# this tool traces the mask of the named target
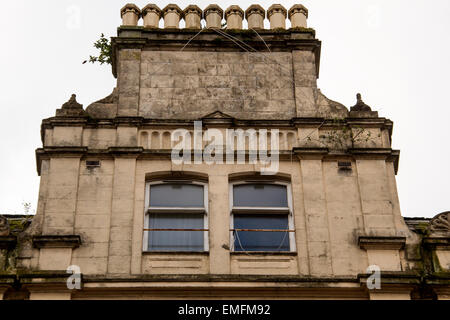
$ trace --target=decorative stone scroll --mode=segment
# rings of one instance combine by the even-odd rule
[[[429,229],[431,233],[437,233],[446,234],[450,236],[450,211],[446,212],[444,212],[437,215],[430,221]]]

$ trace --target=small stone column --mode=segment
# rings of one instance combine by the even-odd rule
[[[206,21],[206,24],[207,28],[221,28],[222,21],[223,17],[223,11],[219,6],[215,4],[211,4],[206,7],[203,12],[203,16]]]
[[[225,14],[225,18],[227,22],[227,29],[242,29],[242,24],[244,16],[244,12],[239,6],[235,5],[232,5],[226,9]]]
[[[125,26],[137,26],[138,22],[139,19],[141,15],[141,11],[135,4],[131,4],[129,3],[124,6],[121,10],[122,25]]]
[[[264,23],[265,11],[260,5],[254,4],[253,3],[245,12],[245,17],[248,22],[248,29],[264,29]]]
[[[183,14],[184,12],[185,21],[186,25],[185,26],[186,28],[195,29],[201,29],[201,25],[202,11],[198,6],[194,5],[190,5],[184,9]]]
[[[275,5],[270,6],[268,10],[267,11],[267,18],[269,19],[270,23],[270,28],[272,29],[276,29],[280,28],[285,29],[286,27],[286,23],[287,11],[282,5],[278,4],[273,4]]]
[[[158,28],[159,26],[159,21],[161,18],[161,10],[157,5],[153,4],[147,4],[142,10],[142,14],[144,25],[144,27],[151,28]]]
[[[291,28],[296,28],[298,27],[307,28],[308,9],[302,5],[300,4],[295,4],[289,9],[288,13],[288,17],[291,22]]]
[[[183,11],[175,4],[168,4],[162,11],[162,15],[164,19],[164,28],[179,28],[179,23],[181,18],[182,20],[183,16]]]

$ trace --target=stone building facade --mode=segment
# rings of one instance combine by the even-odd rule
[[[450,246],[449,213],[443,213],[432,219],[404,219],[401,215],[395,177],[398,169],[399,151],[391,148],[392,122],[371,109],[358,94],[356,104],[348,110],[345,106],[326,97],[317,86],[320,63],[321,43],[307,24],[308,10],[300,4],[286,10],[282,5],[273,5],[267,10],[255,4],[244,11],[234,4],[224,11],[215,4],[202,10],[193,4],[182,11],[176,4],[161,9],[151,3],[142,9],[129,3],[121,11],[123,22],[112,42],[112,71],[118,82],[111,95],[84,108],[73,95],[51,118],[43,120],[41,132],[43,147],[36,150],[37,170],[41,178],[37,212],[29,226],[11,232],[6,218],[0,231],[1,258],[0,299],[97,299],[101,298],[168,299],[256,298],[263,299],[445,299],[450,297]],[[264,29],[264,18],[269,19],[271,29]],[[164,28],[159,28],[159,20],[164,18]],[[248,29],[243,29],[243,19],[248,21]],[[186,28],[179,28],[183,18]],[[177,144],[182,150],[172,152]]]

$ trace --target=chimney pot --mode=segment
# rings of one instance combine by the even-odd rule
[[[267,18],[269,19],[270,23],[270,28],[272,29],[276,29],[280,28],[284,29],[286,28],[286,24],[287,10],[280,4],[274,4],[268,8],[267,13]]]
[[[144,27],[154,28],[158,28],[159,26],[159,20],[161,19],[161,15],[162,11],[161,10],[157,5],[153,4],[148,4],[142,9],[142,13],[144,25]]]
[[[162,15],[164,19],[164,28],[179,28],[179,24],[180,20],[184,17],[183,12],[179,7],[178,5],[174,4],[168,4],[162,11]]]
[[[217,4],[210,4],[205,8],[203,12],[203,16],[206,21],[206,24],[207,28],[218,28],[220,29],[222,27],[223,11]]]
[[[198,6],[194,5],[189,5],[189,6],[185,8],[183,12],[184,14],[186,24],[185,28],[196,29],[201,29],[201,25],[202,11]]]
[[[291,22],[291,27],[293,28],[300,27],[307,28],[308,9],[302,5],[300,4],[294,4],[289,10],[288,15],[289,19]]]
[[[242,29],[242,23],[244,15],[244,11],[238,6],[236,5],[232,5],[227,8],[225,12],[225,16],[227,23],[227,29]]]
[[[139,18],[141,17],[141,10],[135,4],[127,3],[121,10],[122,25],[127,26],[137,26]]]
[[[248,22],[248,29],[264,29],[264,25],[265,11],[261,6],[257,4],[252,4],[245,12],[245,17]]]

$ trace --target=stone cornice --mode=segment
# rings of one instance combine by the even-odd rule
[[[141,147],[124,147],[116,146],[114,147],[109,147],[108,149],[108,153],[112,155],[114,157],[123,157],[136,158],[145,150]]]
[[[418,286],[422,284],[423,278],[421,275],[413,271],[403,271],[399,272],[387,271],[388,272],[381,271],[380,277],[380,281],[381,289],[377,290],[377,292],[385,293],[388,292],[396,292],[397,290],[404,291],[405,289],[412,290]],[[367,279],[373,274],[359,274],[357,276],[361,286],[362,287],[367,289]]]
[[[76,157],[80,158],[86,156],[91,156],[103,158],[111,158],[124,157],[142,159],[171,159],[171,150],[161,149],[154,149],[148,150],[138,146],[132,147],[127,147],[113,146],[106,149],[88,149],[88,147],[47,147],[36,149],[36,161],[38,174],[41,174],[40,170],[42,160],[54,157]],[[358,149],[357,155],[350,152],[345,152],[337,153],[333,152],[327,148],[315,147],[295,147],[292,151],[286,150],[279,152],[279,160],[292,160],[293,154],[302,159],[324,159],[355,158],[360,157],[382,159],[395,162],[395,150],[387,149],[382,149],[378,152],[372,148],[364,152],[364,149]]]
[[[395,174],[399,173],[398,172],[400,152],[399,150],[394,150],[390,148],[349,148],[348,153],[352,154],[356,158],[360,158],[362,159],[367,158],[371,159],[375,158],[380,159],[384,159],[388,161],[393,162]]]
[[[78,235],[42,235],[40,236],[33,236],[32,240],[34,247],[39,248],[78,248],[81,244],[81,237]]]
[[[212,122],[232,124],[233,126],[244,127],[254,126],[255,127],[289,127],[293,128],[308,127],[315,127],[328,128],[348,125],[353,126],[378,128],[391,130],[393,125],[391,120],[384,118],[356,119],[348,118],[344,119],[342,124],[337,124],[333,119],[315,118],[294,118],[285,120],[281,119],[254,120],[248,119],[239,119],[232,117],[216,117],[208,115],[200,119],[184,120],[186,119],[163,119],[136,117],[117,117],[109,119],[77,118],[61,118],[55,117],[44,119],[41,126],[41,135],[44,136],[46,129],[61,126],[95,128],[115,128],[119,126],[135,126],[139,128],[147,126],[171,127],[176,126],[193,126],[195,120],[203,120]]]
[[[161,281],[168,282],[278,282],[282,282],[287,283],[291,282],[296,283],[338,283],[342,282],[353,283],[358,283],[357,277],[314,277],[290,275],[286,276],[280,275],[243,275],[217,274],[213,275],[205,274],[191,274],[179,275],[163,274],[159,275],[143,274],[138,275],[126,276],[86,275],[83,278],[85,283],[96,282],[118,282],[157,282]]]
[[[406,241],[406,237],[378,236],[358,236],[358,244],[361,249],[370,250],[399,250],[404,248]]]
[[[450,250],[450,237],[424,237],[423,240],[423,244],[428,247],[433,249],[444,250]]]

